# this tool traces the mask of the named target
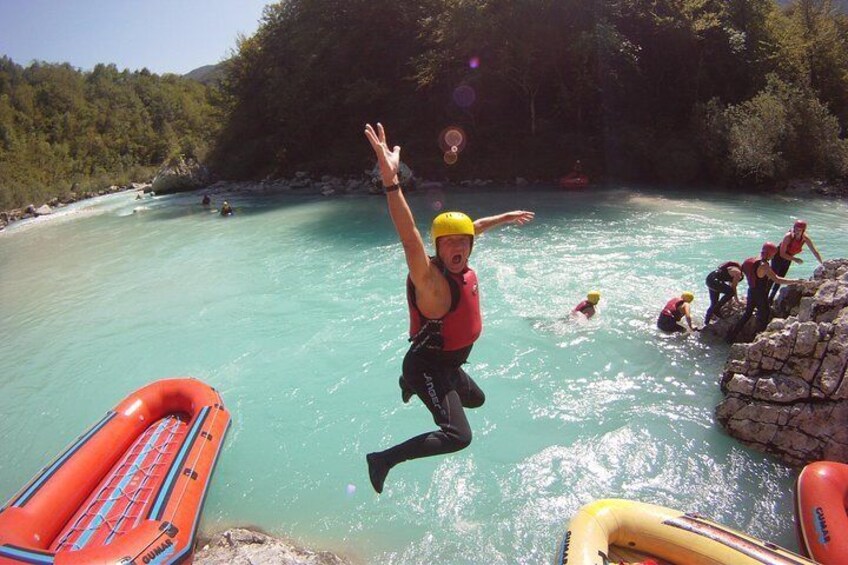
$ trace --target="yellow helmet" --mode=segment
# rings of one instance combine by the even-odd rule
[[[598,291],[594,290],[587,293],[587,299],[591,304],[596,305],[599,301],[601,297],[601,293]]]
[[[431,230],[432,232],[432,238],[435,245],[439,237],[454,235],[468,235],[473,238],[475,234],[474,224],[470,217],[461,212],[444,212],[436,217],[433,221]]]
[[[691,291],[685,291],[681,293],[681,298],[688,303],[691,303],[694,299],[694,295]]]

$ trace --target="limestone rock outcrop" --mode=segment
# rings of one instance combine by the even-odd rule
[[[249,529],[235,528],[221,533],[195,553],[193,561],[196,565],[242,565],[265,564],[290,565],[349,565],[350,562],[330,552],[314,552],[276,538]]]
[[[155,177],[152,184],[152,190],[158,194],[165,194],[193,190],[202,186],[209,181],[209,172],[203,165],[192,159],[185,159],[181,156],[172,159],[160,168]]]
[[[775,310],[786,317],[773,319],[764,331],[757,335],[751,343],[738,343],[732,346],[721,379],[721,388],[725,396],[716,409],[716,418],[729,434],[745,444],[770,454],[790,465],[800,465],[823,459],[848,463],[848,334],[848,259],[830,260],[816,270],[809,285],[781,289]]]

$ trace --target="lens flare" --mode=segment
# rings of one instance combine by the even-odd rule
[[[451,153],[455,155],[463,151],[467,143],[467,136],[461,127],[457,126],[447,126],[440,134],[438,140],[439,147],[444,154]]]
[[[468,64],[470,68],[475,69],[479,67],[480,63],[480,59],[478,56],[474,56],[469,59],[469,60]]]
[[[450,165],[454,165],[458,160],[458,153],[450,151],[444,153],[443,158],[446,164]]]
[[[433,189],[427,192],[427,199],[431,208],[435,211],[439,211],[443,209],[444,206],[445,196],[443,191],[439,189]]]
[[[462,132],[457,129],[448,129],[445,133],[444,138],[445,142],[453,149],[458,147],[463,141],[464,136],[463,136]]]
[[[453,90],[453,99],[456,105],[462,108],[468,108],[473,105],[476,99],[476,91],[470,86],[466,85],[462,85]]]

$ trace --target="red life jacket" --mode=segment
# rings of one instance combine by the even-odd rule
[[[451,273],[437,262],[450,287],[451,295],[451,306],[447,314],[440,319],[430,319],[425,317],[417,307],[415,300],[415,289],[410,278],[407,279],[407,295],[410,319],[410,340],[416,349],[444,351],[456,351],[470,346],[477,340],[482,331],[482,318],[479,301],[477,274],[470,267],[458,274]]]
[[[683,317],[683,313],[679,311],[679,306],[685,302],[681,297],[676,297],[669,300],[663,309],[661,315],[673,317],[675,320],[679,321]]]
[[[742,270],[745,275],[749,288],[753,289],[757,287],[757,282],[761,280],[765,280],[767,276],[759,277],[757,275],[758,266],[766,262],[759,257],[750,257],[745,260],[742,265]]]
[[[594,310],[594,305],[588,299],[580,302],[571,312],[578,312],[586,314],[586,310]]]
[[[793,231],[788,231],[784,239],[789,238],[789,242],[786,246],[786,253],[792,256],[796,255],[802,251],[804,242],[804,238],[803,233],[800,240],[793,238]]]

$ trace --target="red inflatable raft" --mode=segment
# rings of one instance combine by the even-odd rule
[[[582,174],[571,174],[560,178],[560,188],[571,189],[571,190],[584,188],[589,185],[589,180],[587,176]]]
[[[848,560],[848,518],[846,502],[848,495],[848,465],[835,462],[822,461],[809,464],[803,468],[796,482],[795,497],[799,544],[800,549],[818,563],[825,565],[844,565]]]
[[[159,380],[130,395],[75,441],[0,510],[0,564],[150,564],[191,562],[198,522],[209,484],[230,420],[219,394],[205,383],[189,378]]]

